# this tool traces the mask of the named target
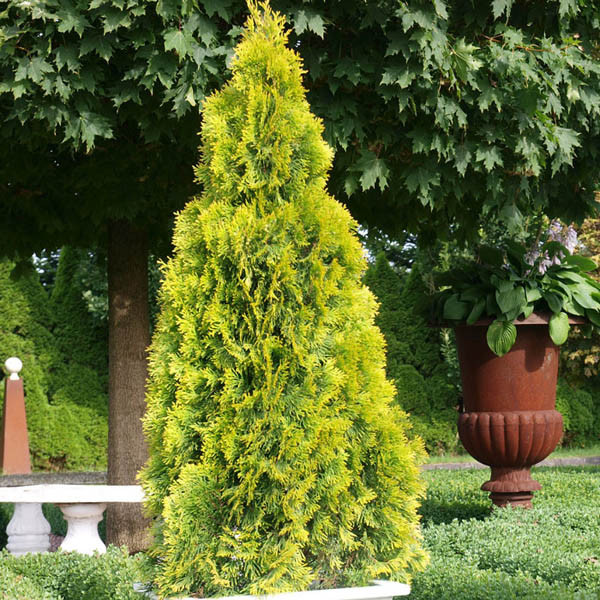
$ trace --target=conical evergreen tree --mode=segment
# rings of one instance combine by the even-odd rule
[[[156,519],[155,557],[159,558],[157,582],[162,593],[194,592],[204,594],[265,593],[366,583],[377,576],[405,580],[426,561],[420,545],[417,508],[423,489],[416,466],[423,448],[405,437],[403,415],[389,406],[395,392],[385,376],[384,341],[374,322],[376,302],[360,279],[366,266],[349,212],[324,191],[333,154],[322,138],[323,125],[310,112],[301,82],[302,70],[299,57],[287,47],[282,18],[264,6],[250,5],[251,14],[234,60],[232,81],[206,101],[202,136],[202,157],[196,173],[205,190],[178,215],[174,234],[175,256],[165,265],[160,315],[151,346],[148,410],[145,422],[151,457],[142,477],[150,512]]]
[[[76,352],[70,352],[68,347],[61,348],[54,331],[58,317],[33,267],[28,268],[16,281],[10,277],[15,264],[5,259],[0,264],[0,363],[10,356],[18,356],[24,363],[22,374],[24,383],[29,441],[33,467],[42,470],[86,470],[106,467],[107,430],[107,398],[98,374],[94,369],[78,364]],[[3,399],[3,386],[0,386],[0,403]],[[79,330],[80,336],[85,337],[87,331]]]
[[[108,357],[107,352],[108,332],[106,327],[102,327],[91,315],[84,297],[82,286],[79,282],[78,272],[89,266],[88,250],[66,246],[62,248],[55,280],[50,299],[50,306],[55,322],[54,333],[59,350],[74,361],[96,371],[103,380],[106,387],[108,375]]]

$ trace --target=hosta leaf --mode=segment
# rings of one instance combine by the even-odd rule
[[[489,348],[498,356],[502,356],[510,350],[514,344],[517,334],[517,330],[514,324],[508,321],[496,320],[488,328],[486,337]]]
[[[583,316],[586,314],[586,310],[578,303],[574,300],[570,298],[565,298],[563,302],[563,310],[570,314],[581,316]]]
[[[580,286],[576,288],[572,288],[572,293],[573,297],[583,308],[592,310],[600,308],[600,303],[593,299],[589,293],[584,289]]]
[[[556,271],[555,275],[557,278],[579,284],[583,284],[587,283],[587,279],[575,271],[567,270]]]
[[[590,258],[579,255],[569,255],[564,258],[564,263],[575,266],[585,272],[593,271],[598,267],[594,261]]]
[[[585,315],[592,323],[598,327],[600,327],[600,312],[596,311],[594,311],[588,310],[590,311],[586,311]]]
[[[503,313],[507,313],[519,309],[518,312],[521,312],[527,302],[524,289],[520,286],[504,291],[496,291],[496,300]]]
[[[551,292],[544,292],[543,297],[546,301],[550,309],[554,313],[559,313],[562,309],[563,301],[558,295]]]
[[[534,309],[534,304],[528,304],[523,311],[523,318],[526,319],[533,313]]]
[[[465,319],[469,313],[469,305],[466,303],[459,300],[458,294],[454,294],[445,301],[443,312],[443,318],[449,320],[455,320],[460,321]]]
[[[526,296],[527,302],[531,303],[542,298],[542,294],[540,290],[537,288],[532,288],[528,287],[527,289],[526,287]]]
[[[483,313],[485,308],[486,304],[485,298],[480,298],[473,307],[467,318],[467,324],[471,325],[477,321]]]
[[[552,315],[549,322],[549,331],[552,341],[557,345],[561,345],[567,340],[570,327],[567,313],[561,312]]]

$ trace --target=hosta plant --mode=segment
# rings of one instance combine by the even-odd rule
[[[155,522],[156,581],[161,595],[263,593],[365,584],[375,577],[406,581],[426,560],[421,547],[417,509],[423,489],[418,470],[423,445],[405,438],[406,415],[391,406],[395,390],[385,376],[384,341],[374,322],[376,302],[360,278],[366,266],[349,212],[324,189],[333,154],[322,138],[323,124],[311,114],[302,85],[302,66],[296,53],[287,48],[282,18],[268,8],[250,5],[251,14],[232,63],[232,81],[206,101],[203,117],[201,159],[196,172],[204,191],[178,215],[174,235],[174,255],[165,266],[160,298],[161,310],[150,351],[147,415],[144,422],[151,456],[142,476],[149,511]]]
[[[490,349],[499,356],[508,352],[516,340],[517,332],[514,321],[527,318],[534,312],[549,314],[549,334],[555,344],[562,345],[567,339],[570,327],[569,317],[584,318],[589,328],[600,328],[600,284],[588,274],[597,268],[594,261],[580,254],[571,254],[577,243],[577,234],[572,227],[564,228],[559,222],[553,222],[547,232],[547,240],[543,243],[536,240],[531,246],[509,240],[503,248],[484,246],[479,248],[477,260],[464,263],[436,277],[436,285],[443,289],[433,296],[432,306],[433,320],[439,323],[471,325],[481,319],[491,319],[487,332],[487,339]]]

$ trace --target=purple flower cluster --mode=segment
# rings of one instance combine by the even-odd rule
[[[570,225],[565,228],[560,222],[555,220],[551,223],[549,228],[546,233],[548,240],[559,242],[567,249],[569,253],[573,253],[578,244],[577,231]],[[548,251],[541,252],[538,247],[534,247],[525,254],[524,259],[526,263],[537,267],[539,274],[543,275],[550,266],[561,264],[561,260],[565,256],[563,252],[559,252],[550,256]]]

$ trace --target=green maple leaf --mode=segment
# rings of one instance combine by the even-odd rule
[[[468,80],[468,75],[472,72],[476,71],[484,64],[473,54],[480,49],[472,44],[467,44],[463,37],[457,41],[452,52],[454,70],[458,78],[464,82]]]
[[[363,191],[374,188],[377,184],[382,192],[387,186],[387,178],[389,174],[389,170],[384,159],[379,158],[374,152],[367,150],[362,152],[361,158],[357,162],[354,170],[361,172],[360,181],[361,187]]]
[[[53,72],[53,67],[42,58],[38,56],[33,58],[28,65],[27,70],[28,78],[36,83],[40,83],[44,76],[44,74]]]
[[[488,147],[478,148],[476,152],[476,158],[475,156],[477,162],[483,162],[486,171],[491,172],[496,165],[503,166],[503,161],[502,156],[498,147],[494,146],[486,146]]]
[[[118,9],[113,8],[106,10],[103,16],[104,26],[104,33],[108,33],[113,31],[120,27],[128,27],[131,23],[130,17],[127,13]]]
[[[94,52],[103,59],[108,62],[112,55],[114,50],[109,37],[101,34],[96,34],[92,35],[87,35],[82,39],[80,49],[80,56],[84,56],[89,53]]]
[[[495,20],[496,19],[500,18],[505,12],[508,19],[510,13],[514,0],[494,0],[492,3],[492,9]]]
[[[229,21],[230,17],[230,12],[228,9],[232,4],[231,0],[201,0],[201,4],[203,5],[207,15],[211,18],[214,14],[218,14],[224,21]]]
[[[173,29],[165,33],[164,38],[164,47],[166,51],[175,50],[177,54],[181,57],[185,56],[187,53],[188,45],[184,35],[183,31],[177,29]]]
[[[580,143],[578,139],[579,134],[571,129],[559,127],[555,127],[554,133],[558,147],[565,155],[570,156],[574,148],[580,146]]]
[[[456,148],[454,156],[455,161],[455,165],[459,173],[464,177],[464,175],[472,157],[472,154],[466,144],[462,144]]]
[[[57,30],[62,33],[67,33],[74,30],[81,37],[85,28],[89,28],[90,24],[84,15],[77,13],[74,7],[70,6],[65,10],[57,12],[56,17],[58,20]]]
[[[407,88],[415,78],[416,74],[407,67],[409,66],[393,66],[385,69],[381,81],[381,85],[392,84],[396,84],[401,88]]]
[[[198,27],[198,32],[203,43],[207,46],[211,44],[216,37],[217,33],[217,28],[213,22],[209,20],[201,18]]]
[[[576,14],[578,10],[578,4],[577,0],[559,0],[559,13],[561,17],[563,17],[569,14]]]
[[[433,4],[437,15],[443,19],[447,19],[448,17],[448,13],[446,3],[444,0],[433,0]]]
[[[400,30],[395,31],[391,31],[388,35],[389,42],[386,51],[385,56],[392,56],[401,53],[406,59],[410,53],[409,46],[406,34]]]
[[[430,189],[432,185],[439,185],[440,178],[439,173],[434,172],[425,167],[418,167],[411,170],[405,179],[406,185],[408,189],[411,193],[418,191],[420,202],[425,206],[431,203],[431,194]]]
[[[310,30],[322,38],[324,37],[324,33],[325,23],[321,15],[309,9],[304,9],[297,12],[294,17],[294,31],[299,35],[305,31]]]
[[[152,82],[154,82],[156,75],[166,88],[170,88],[173,84],[173,80],[177,67],[177,62],[175,57],[170,54],[158,53],[157,51],[151,58],[149,62],[147,71],[145,75]]]
[[[71,94],[71,90],[69,86],[65,84],[61,76],[59,74],[56,79],[55,84],[56,93],[65,101]]]
[[[19,82],[12,86],[12,92],[13,96],[15,99],[19,99],[24,94],[28,91],[28,89],[27,85],[23,82]]]
[[[55,51],[55,63],[60,71],[64,65],[69,71],[74,72],[79,68],[80,62],[78,59],[78,52],[76,48],[72,46],[58,46]]]
[[[80,119],[80,135],[82,140],[85,144],[88,151],[90,151],[94,146],[94,142],[97,137],[101,137],[107,139],[113,139],[113,132],[110,121],[105,117],[96,113],[86,111],[82,111]]]
[[[345,77],[351,81],[355,86],[361,79],[361,71],[360,67],[357,62],[347,57],[340,60],[334,71],[334,75],[340,78]]]

